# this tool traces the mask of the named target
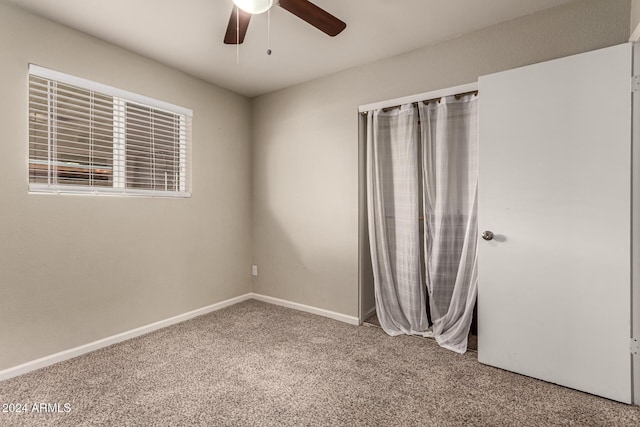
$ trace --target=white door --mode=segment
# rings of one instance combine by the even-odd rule
[[[632,45],[625,44],[486,76],[479,78],[480,117],[479,230],[494,232],[493,240],[479,240],[479,289],[478,294],[479,362],[627,403],[631,402],[630,310],[631,180],[631,87]]]

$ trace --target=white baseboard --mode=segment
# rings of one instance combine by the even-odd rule
[[[250,294],[252,299],[286,307],[314,314],[340,321],[354,325],[359,325],[360,323],[358,317],[351,316],[319,308],[285,300],[277,298],[254,293]]]
[[[224,301],[156,322],[121,333],[83,345],[47,356],[9,368],[0,371],[0,381],[14,377],[70,359],[117,343],[149,333],[158,329],[182,322],[238,303],[247,300],[251,298],[250,294],[245,294]]]
[[[0,381],[8,379],[70,359],[120,342],[146,334],[161,328],[169,326],[251,299],[261,301],[323,316],[354,325],[360,325],[359,318],[318,308],[255,293],[248,293],[243,295],[236,297],[179,315],[140,327],[83,345],[47,356],[9,368],[0,371]]]

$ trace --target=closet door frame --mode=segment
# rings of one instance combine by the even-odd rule
[[[631,329],[631,336],[630,349],[632,361],[632,403],[640,406],[640,43],[635,42],[633,46],[632,109],[632,129],[631,133],[632,171],[631,196],[632,201],[631,214],[632,228],[631,251]]]

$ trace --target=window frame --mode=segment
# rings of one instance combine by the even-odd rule
[[[29,64],[28,76],[35,76],[102,94],[113,98],[113,182],[112,186],[75,185],[69,184],[31,182],[30,173],[27,174],[29,194],[79,194],[102,195],[141,196],[183,198],[191,197],[191,122],[194,112],[190,109],[107,85],[46,68],[33,64]],[[127,103],[133,103],[179,116],[181,129],[184,125],[185,134],[180,133],[180,155],[178,165],[179,172],[178,190],[162,190],[131,188],[126,188],[126,173],[127,169],[125,156],[126,148],[126,122],[125,111]],[[31,147],[31,134],[29,130],[27,137],[28,142],[27,147]],[[31,155],[27,155],[28,164],[32,163]],[[31,108],[27,101],[27,108],[30,113]],[[30,95],[30,82],[27,89]]]

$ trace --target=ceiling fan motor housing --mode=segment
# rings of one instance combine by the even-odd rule
[[[345,23],[325,10],[317,6],[308,0],[233,0],[235,6],[231,13],[224,39],[224,44],[242,44],[244,40],[252,15],[262,13],[268,10],[275,4],[315,27],[329,36],[334,37],[343,31],[347,27]]]

